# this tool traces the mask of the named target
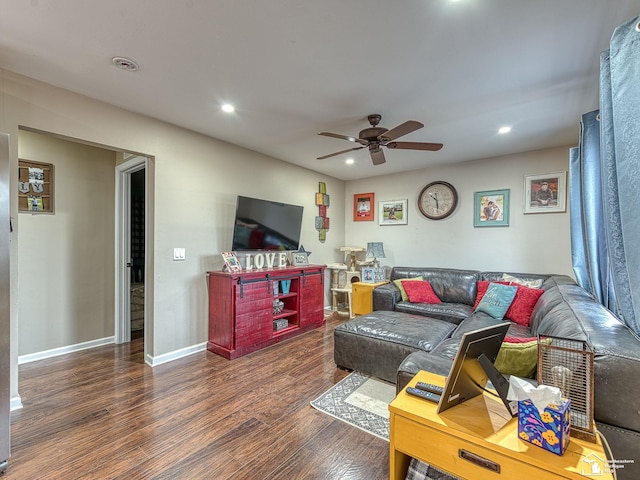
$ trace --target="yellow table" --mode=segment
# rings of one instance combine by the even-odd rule
[[[390,414],[390,480],[401,480],[405,478],[411,456],[464,479],[555,479],[559,478],[578,479],[592,478],[591,467],[593,462],[600,463],[601,474],[596,477],[602,479],[613,479],[612,475],[607,472],[606,456],[600,441],[596,444],[572,438],[563,456],[556,455],[537,446],[520,440],[517,435],[517,419],[511,418],[500,399],[486,393],[437,415],[436,404],[410,395],[403,390],[389,406]],[[413,386],[420,381],[444,386],[445,377],[421,371],[414,378],[409,385]]]
[[[372,303],[373,298],[372,295],[373,290],[377,287],[388,283],[387,281],[374,283],[355,282],[351,284],[352,292],[352,303],[353,301],[352,310],[354,315],[364,315],[372,312],[373,308]]]

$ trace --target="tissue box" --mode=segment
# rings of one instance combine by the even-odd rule
[[[518,401],[518,435],[521,439],[543,448],[558,455],[563,454],[569,442],[570,432],[570,400],[564,399],[560,405],[551,404],[547,406],[542,415],[530,400],[526,400]]]

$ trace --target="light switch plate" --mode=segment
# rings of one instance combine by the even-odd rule
[[[186,257],[186,249],[184,248],[174,248],[173,256],[173,260],[176,261],[184,261]]]

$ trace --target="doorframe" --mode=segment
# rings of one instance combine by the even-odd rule
[[[145,345],[145,353],[147,342],[147,327],[148,317],[146,308],[148,295],[146,286],[149,254],[148,217],[149,193],[148,183],[149,165],[149,158],[141,155],[131,154],[128,160],[116,166],[115,196],[116,220],[115,230],[116,238],[115,273],[115,344],[131,342],[130,291],[130,269],[126,264],[131,261],[130,248],[130,238],[131,174],[143,169],[145,170],[145,290],[144,295],[145,313],[144,317]]]

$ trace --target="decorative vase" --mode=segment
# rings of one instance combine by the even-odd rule
[[[283,302],[280,300],[274,300],[273,303],[273,314],[276,315],[282,312],[284,307],[284,302]]]
[[[280,280],[281,285],[280,287],[283,294],[288,294],[290,290],[291,280],[282,280],[281,282]]]

